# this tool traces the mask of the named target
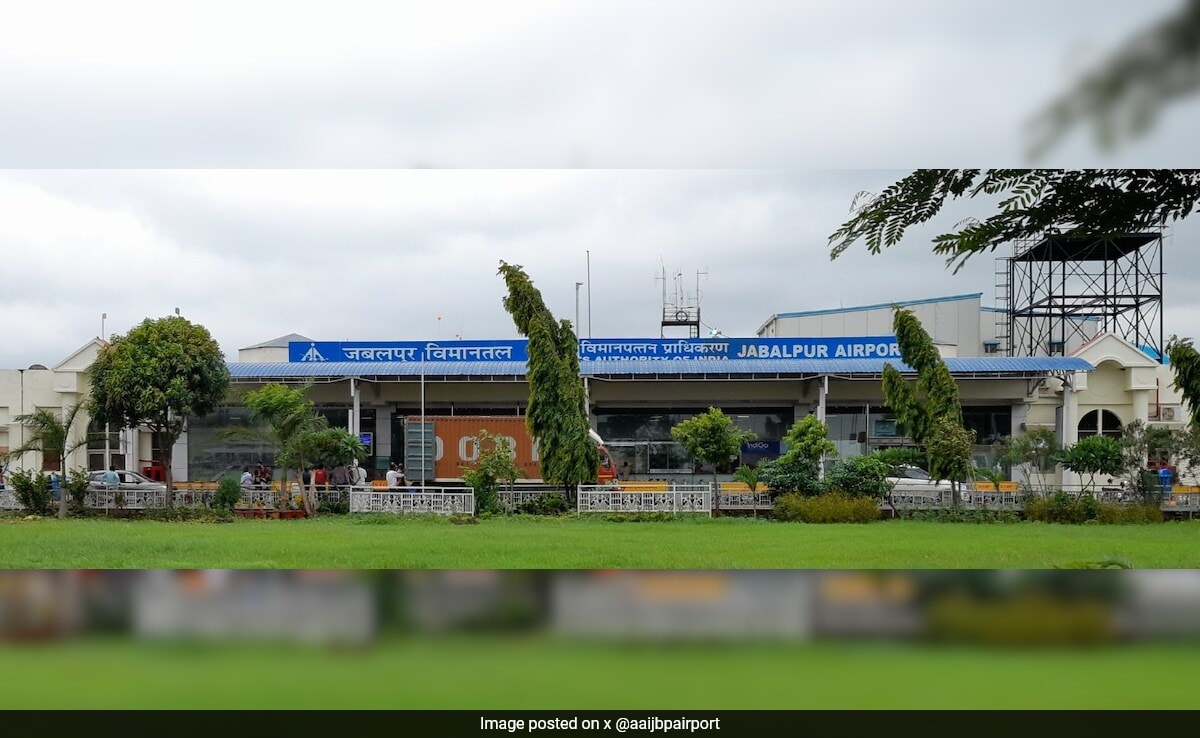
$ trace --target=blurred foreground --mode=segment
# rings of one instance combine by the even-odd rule
[[[832,638],[949,641],[1005,645],[1097,644],[1124,641],[1200,639],[1200,572],[1191,570],[899,571],[474,571],[252,571],[232,570],[86,571],[0,571],[0,639],[8,641],[69,639],[89,635],[125,634],[141,639],[302,642],[363,645],[387,635],[475,632],[538,633],[574,638],[649,641],[772,639],[798,642]]]
[[[1200,670],[1200,571],[1018,571],[806,572],[801,571],[593,572],[44,571],[0,573],[0,708],[222,708],[389,707],[462,709],[1003,708],[1189,707]]]

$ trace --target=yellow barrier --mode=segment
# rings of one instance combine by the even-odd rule
[[[664,492],[668,490],[668,484],[665,482],[642,482],[632,481],[630,482],[619,482],[621,491],[642,492]]]

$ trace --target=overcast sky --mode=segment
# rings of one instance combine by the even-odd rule
[[[699,283],[704,323],[729,335],[750,335],[773,313],[977,292],[992,305],[994,262],[986,255],[952,277],[930,251],[929,238],[979,210],[962,204],[885,256],[870,257],[860,248],[831,264],[825,243],[859,190],[878,191],[913,166],[1026,165],[1023,125],[1058,92],[1132,33],[1178,8],[1180,0],[965,3],[948,0],[805,2],[786,0],[609,2],[270,3],[49,2],[6,6],[0,39],[0,367],[54,364],[99,331],[124,332],[142,319],[180,312],[210,329],[231,359],[239,348],[295,331],[319,339],[513,338],[496,269],[501,259],[524,265],[556,315],[574,318],[576,281],[580,281],[581,334],[588,335],[587,252],[591,255],[591,333],[595,336],[658,336],[665,266],[669,294],[677,272],[690,295]],[[1168,109],[1150,135],[1103,154],[1082,131],[1036,164],[1051,166],[1185,166],[1200,163],[1194,137],[1200,101],[1187,100]],[[1196,224],[1184,223],[1167,246],[1167,331],[1200,336],[1195,267],[1177,255],[1195,241]]]
[[[881,256],[870,256],[862,246],[830,262],[826,238],[847,216],[850,202],[859,190],[878,192],[902,171],[490,171],[444,170],[332,171],[11,171],[0,174],[0,243],[17,258],[5,259],[0,367],[54,364],[101,330],[101,314],[107,312],[106,333],[124,332],[144,318],[180,313],[208,327],[231,359],[240,348],[295,331],[319,340],[431,340],[517,337],[511,320],[500,304],[506,289],[496,270],[501,259],[524,266],[556,316],[573,319],[579,281],[581,335],[588,335],[588,254],[590,250],[591,334],[596,337],[659,336],[665,265],[668,297],[675,295],[677,272],[683,293],[694,296],[698,279],[705,326],[732,336],[750,336],[774,313],[983,292],[985,304],[994,304],[994,259],[981,255],[953,276],[928,243],[938,228],[923,228]],[[1194,241],[1198,223],[1184,222],[1167,246],[1167,331],[1200,336],[1200,308],[1193,288],[1197,267],[1178,258],[1177,244]],[[982,208],[961,202],[935,222],[946,228]]]

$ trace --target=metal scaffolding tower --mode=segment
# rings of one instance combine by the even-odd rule
[[[1163,290],[1162,231],[1147,231],[1111,237],[1083,237],[1066,234],[1052,234],[1015,243],[1004,274],[997,269],[997,291],[1006,290],[1007,327],[1001,343],[1010,356],[1060,356],[1100,332],[1111,332],[1153,353],[1160,361],[1164,347],[1162,319]]]

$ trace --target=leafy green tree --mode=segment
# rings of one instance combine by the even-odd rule
[[[923,169],[912,172],[877,195],[860,192],[852,206],[852,217],[829,236],[832,259],[863,239],[872,254],[899,243],[909,228],[933,219],[949,199],[985,197],[997,202],[990,206],[998,211],[982,220],[960,221],[953,230],[933,238],[934,252],[947,257],[947,264],[959,267],[971,256],[1023,238],[1040,237],[1052,230],[1067,236],[1111,237],[1162,225],[1194,214],[1200,201],[1200,170],[1139,170],[1117,169],[1077,170],[1049,169]]]
[[[957,505],[960,499],[959,484],[973,477],[973,465],[971,459],[971,452],[975,437],[975,431],[964,428],[960,422],[955,422],[947,417],[939,417],[934,423],[927,439],[927,450],[930,460],[930,475],[936,479],[950,480],[953,503]]]
[[[1200,425],[1200,417],[1197,412],[1200,408],[1200,355],[1189,338],[1182,338],[1172,335],[1168,341],[1165,352],[1169,358],[1175,378],[1172,386],[1181,393],[1190,415],[1190,424],[1193,428]]]
[[[782,493],[795,492],[803,496],[815,496],[821,494],[825,488],[816,463],[800,458],[787,459],[780,457],[760,464],[757,469],[759,481],[767,486],[774,496]]]
[[[19,415],[13,418],[27,428],[27,439],[22,445],[6,454],[6,458],[15,459],[34,451],[40,452],[44,460],[59,459],[63,484],[66,480],[66,456],[87,442],[86,437],[72,439],[71,435],[77,419],[85,409],[84,403],[79,403],[69,408],[65,408],[61,418],[56,411],[46,408],[39,408],[33,413]],[[62,490],[58,508],[58,518],[66,518],[69,496]]]
[[[969,477],[972,434],[963,429],[961,408],[956,384],[934,344],[912,311],[896,306],[893,324],[902,360],[917,373],[916,385],[911,385],[895,367],[888,363],[884,366],[882,389],[887,404],[895,413],[907,436],[924,449],[928,459],[930,474],[938,479],[950,479],[957,500],[957,482]]]
[[[1043,492],[1046,488],[1046,475],[1057,462],[1061,449],[1054,430],[1047,428],[1037,428],[1015,437],[1006,437],[997,444],[998,455],[1001,462],[1020,468],[1027,487],[1033,486],[1033,480],[1037,480],[1036,487]]]
[[[1170,463],[1175,454],[1178,443],[1171,430],[1160,426],[1149,426],[1141,420],[1136,420],[1123,427],[1119,443],[1122,453],[1123,470],[1126,476],[1129,489],[1135,490],[1148,501],[1159,493],[1159,482],[1157,474],[1148,470],[1148,461],[1155,460]]]
[[[933,342],[912,311],[896,307],[893,324],[902,359],[918,374],[915,386],[908,383],[897,369],[889,363],[883,367],[883,392],[888,405],[895,411],[898,421],[912,440],[923,447],[928,458],[930,475],[938,479],[950,479],[954,501],[958,501],[958,483],[970,476],[971,463],[970,456],[973,434],[963,428],[961,407],[956,384]]]
[[[755,493],[759,485],[759,471],[757,467],[741,465],[734,470],[733,479],[746,484],[751,493]]]
[[[1088,474],[1088,491],[1094,489],[1094,479],[1097,474],[1115,476],[1123,471],[1122,448],[1117,440],[1106,436],[1097,435],[1085,437],[1063,451],[1060,456],[1060,461],[1065,468],[1077,474]]]
[[[889,475],[897,476],[904,467],[916,467],[925,468],[928,464],[928,460],[925,454],[914,448],[908,447],[894,447],[890,448],[879,449],[871,453],[871,457],[876,459],[888,467]]]
[[[671,436],[686,449],[690,456],[713,465],[715,486],[717,467],[728,463],[739,455],[742,443],[757,438],[755,432],[738,429],[732,419],[725,415],[720,408],[710,407],[707,412],[682,421],[671,429]]]
[[[571,493],[579,484],[595,481],[599,462],[599,453],[589,434],[588,407],[578,359],[578,341],[571,324],[568,320],[557,321],[546,306],[539,291],[519,265],[510,265],[501,261],[499,271],[509,291],[502,304],[512,317],[519,333],[528,338],[528,367],[529,399],[526,414],[526,424],[532,438],[539,443],[540,468],[545,481],[554,485],[561,485]]]
[[[785,435],[784,440],[787,444],[787,450],[782,457],[791,460],[803,460],[819,465],[826,456],[837,456],[837,446],[828,439],[828,426],[815,415],[808,415],[792,425]]]
[[[1200,55],[1196,54],[1200,35],[1200,0],[1185,0],[1174,12],[1151,26],[1138,30],[1124,41],[1098,67],[1090,69],[1074,85],[1045,108],[1030,124],[1031,153],[1036,156],[1043,153],[1079,124],[1091,123],[1101,148],[1110,149],[1122,137],[1139,135],[1150,129],[1161,109],[1180,98],[1200,90]]]
[[[868,455],[853,457],[839,462],[833,466],[825,481],[829,491],[842,493],[850,497],[860,497],[883,498],[891,491],[892,485],[887,479],[890,472],[889,467],[877,458]]]
[[[288,476],[290,470],[295,467],[298,479],[303,469],[318,461],[333,465],[366,459],[366,449],[359,439],[345,429],[329,427],[327,419],[317,413],[314,404],[306,399],[307,387],[293,388],[278,384],[269,384],[246,394],[245,401],[252,419],[267,426],[266,435],[257,434],[276,448],[276,461],[281,465],[281,490],[285,492],[289,489]],[[315,515],[317,508],[310,488],[301,485],[301,495],[308,515]],[[238,429],[238,433],[255,434],[254,430]]]
[[[181,434],[187,417],[201,417],[212,411],[224,400],[229,384],[229,372],[219,346],[206,329],[177,315],[155,320],[148,319],[125,335],[114,335],[109,344],[101,348],[91,368],[91,415],[96,422],[122,427],[146,426],[154,436],[161,451],[167,489],[173,490],[172,467],[173,446]],[[167,505],[173,505],[173,494],[167,493]]]
[[[463,479],[475,492],[477,512],[498,513],[503,509],[499,501],[499,491],[502,484],[510,486],[520,477],[520,471],[513,462],[514,453],[507,438],[482,430],[474,438],[480,450],[478,461],[474,467],[463,467]]]

